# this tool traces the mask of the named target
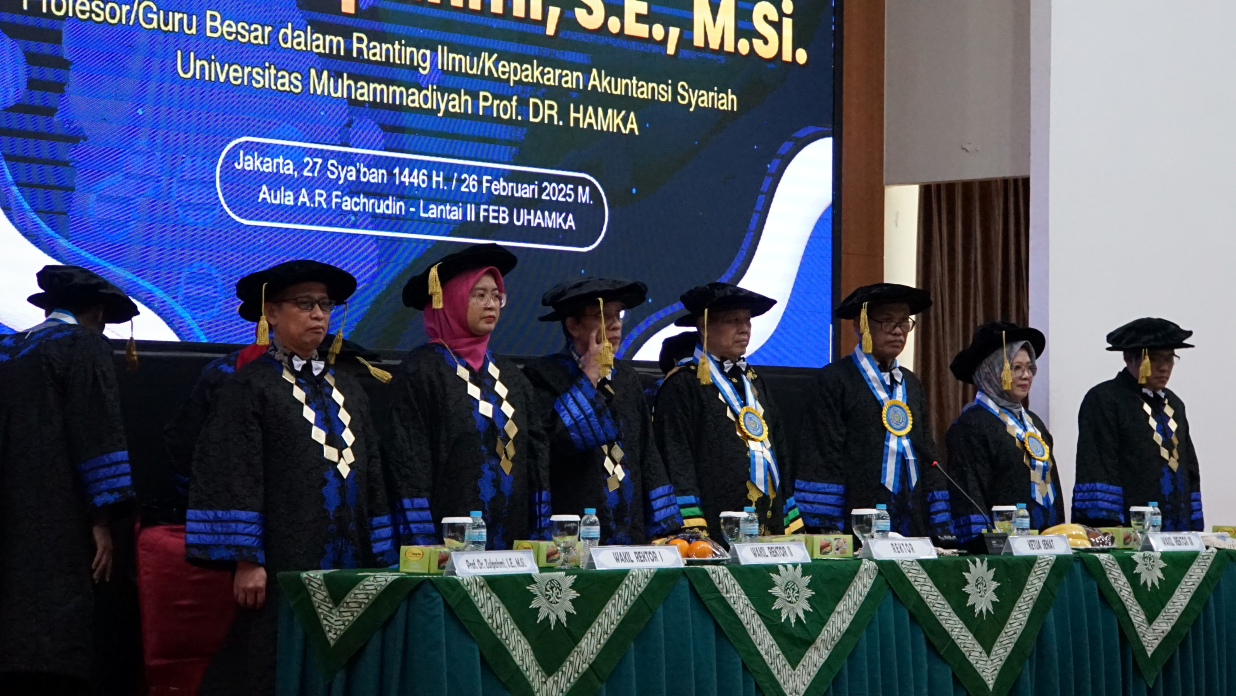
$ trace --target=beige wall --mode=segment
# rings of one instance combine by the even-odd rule
[[[885,183],[890,185],[1022,176],[1030,175],[1030,3],[1026,0],[886,0],[885,67]]]

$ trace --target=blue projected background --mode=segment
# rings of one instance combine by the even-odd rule
[[[829,362],[832,273],[834,23],[832,2],[703,0],[8,0],[0,8],[0,249],[0,328],[20,329],[41,321],[41,312],[23,301],[37,290],[33,274],[46,263],[77,263],[102,273],[141,303],[137,338],[248,343],[254,327],[237,316],[234,282],[245,273],[285,260],[310,257],[346,268],[360,281],[343,327],[348,336],[371,347],[408,349],[425,340],[420,320],[399,302],[402,285],[436,258],[477,240],[508,244],[521,260],[507,282],[510,301],[491,345],[500,352],[533,356],[559,348],[559,328],[537,322],[542,291],[564,280],[590,274],[640,279],[651,287],[648,303],[628,313],[621,356],[655,359],[687,287],[715,280],[731,281],[779,299],[776,309],[754,323],[753,363],[814,366]]]

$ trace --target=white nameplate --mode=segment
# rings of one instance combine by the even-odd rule
[[[1198,552],[1205,550],[1204,545],[1199,534],[1194,532],[1150,532],[1145,534],[1145,538],[1142,545],[1141,550],[1163,552],[1189,551]]]
[[[1066,537],[1062,535],[1056,535],[1038,536],[1027,535],[1023,536],[1009,536],[1004,553],[1019,556],[1062,555],[1070,555],[1072,550]]]
[[[539,572],[532,550],[506,550],[504,551],[489,551],[455,552],[451,554],[451,559],[446,574],[465,577],[470,576],[524,574]]]
[[[744,543],[734,545],[734,550],[741,565],[786,564],[809,563],[811,560],[804,544],[799,541],[788,542]]]
[[[935,548],[930,539],[926,538],[903,538],[899,539],[889,538],[873,538],[866,541],[861,554],[861,558],[880,560],[934,559],[938,557]]]
[[[593,548],[591,552],[591,561],[587,567],[602,570],[609,570],[651,568],[679,568],[684,566],[683,558],[675,546],[601,546]]]

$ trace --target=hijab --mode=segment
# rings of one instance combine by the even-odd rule
[[[1010,364],[1021,349],[1025,349],[1030,359],[1030,369],[1032,374],[1037,374],[1037,366],[1034,348],[1026,341],[1017,341],[1009,344],[993,352],[980,363],[973,376],[973,383],[998,405],[1016,414],[1021,412],[1022,405],[1003,390],[1001,377],[1006,355]]]
[[[470,292],[483,275],[490,274],[494,279],[500,292],[504,292],[504,282],[501,274],[495,267],[484,267],[461,272],[443,284],[443,309],[434,309],[431,304],[423,309],[425,330],[431,342],[443,344],[475,370],[479,371],[483,367],[490,334],[476,336],[468,327],[467,316]]]

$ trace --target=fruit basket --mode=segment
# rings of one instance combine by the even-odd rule
[[[720,544],[710,539],[705,531],[699,530],[687,530],[663,539],[654,540],[653,545],[671,545],[676,547],[687,565],[715,565],[727,563],[731,557],[727,550]]]

